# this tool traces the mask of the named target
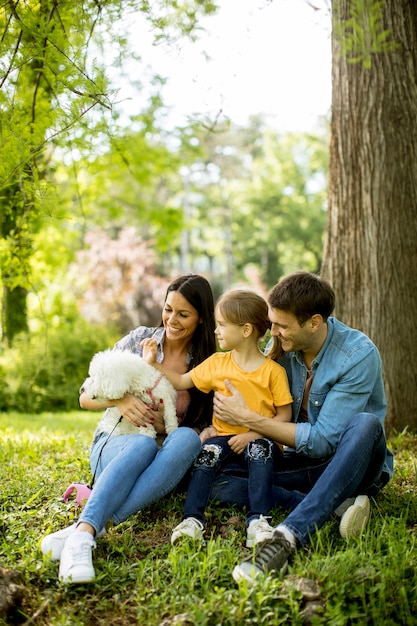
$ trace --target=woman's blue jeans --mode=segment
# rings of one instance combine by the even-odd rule
[[[273,506],[278,506],[291,511],[283,523],[294,535],[301,546],[307,545],[312,534],[326,522],[338,506],[348,498],[362,494],[375,496],[389,480],[388,474],[383,470],[386,452],[386,440],[380,421],[376,416],[366,413],[362,413],[353,417],[350,423],[342,433],[336,452],[332,457],[325,459],[317,459],[298,454],[292,450],[277,458],[274,471]],[[242,467],[235,465],[219,475],[213,485],[211,497],[222,502],[244,506],[248,505],[248,480]]]
[[[96,474],[96,482],[78,522],[88,522],[98,533],[111,518],[117,525],[135,513],[168,494],[181,480],[201,449],[201,442],[196,432],[189,427],[179,427],[167,436],[161,448],[158,448],[156,441],[148,436],[139,434],[111,436],[105,433],[101,434],[93,445],[90,457],[92,472]]]
[[[203,525],[205,521],[204,511],[210,496],[211,489],[215,475],[221,468],[226,467],[234,460],[238,460],[243,457],[243,463],[248,472],[247,493],[248,501],[247,524],[253,519],[257,518],[261,515],[267,515],[272,506],[272,488],[274,464],[274,459],[279,449],[271,440],[264,438],[254,439],[247,444],[244,454],[239,455],[234,452],[229,445],[230,436],[216,436],[204,443],[201,451],[194,463],[182,516],[197,518]]]

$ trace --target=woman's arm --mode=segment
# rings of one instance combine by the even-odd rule
[[[163,404],[155,411],[151,409],[137,397],[129,393],[122,398],[118,399],[110,399],[102,401],[93,400],[84,393],[82,393],[79,399],[80,407],[92,411],[116,407],[120,413],[126,419],[136,426],[147,426],[147,424],[153,424],[158,434],[165,434],[165,426],[163,420],[163,412],[164,408]]]
[[[92,399],[83,392],[79,398],[79,403],[81,408],[92,411],[104,410],[104,409],[113,407],[115,406],[114,401],[110,400],[106,400],[101,402]]]

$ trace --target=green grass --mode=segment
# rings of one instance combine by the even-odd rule
[[[251,588],[233,583],[231,572],[235,564],[245,555],[243,514],[238,510],[211,504],[208,509],[208,541],[198,549],[187,543],[172,548],[169,541],[171,529],[180,519],[183,495],[172,495],[109,531],[93,553],[97,577],[95,584],[76,587],[61,585],[57,579],[57,565],[41,555],[39,545],[42,535],[71,523],[80,512],[73,500],[67,503],[62,502],[62,492],[74,480],[89,481],[88,450],[98,415],[81,411],[68,414],[46,415],[0,414],[0,461],[1,495],[0,526],[1,566],[22,572],[25,590],[22,608],[0,623],[48,625],[93,626],[101,625],[124,626],[135,624],[146,626],[214,626],[303,624],[303,601],[300,593],[284,579],[266,578]],[[338,626],[356,624],[415,625],[417,610],[417,548],[416,544],[417,506],[415,478],[417,438],[405,431],[392,437],[389,442],[396,456],[396,476],[373,503],[371,521],[362,540],[343,541],[339,535],[337,520],[331,520],[314,536],[311,546],[297,552],[287,574],[314,579],[320,584],[325,605],[322,613],[314,618],[314,623]],[[283,513],[276,509],[273,519],[275,524],[284,518]]]

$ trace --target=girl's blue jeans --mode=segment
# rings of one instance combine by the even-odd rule
[[[373,415],[365,413],[354,416],[341,435],[335,455],[325,459],[312,458],[297,453],[293,450],[285,451],[281,457],[277,457],[274,473],[273,505],[292,510],[282,523],[294,534],[300,546],[307,545],[312,534],[326,522],[338,506],[348,498],[363,494],[375,496],[389,480],[389,476],[383,469],[386,452],[386,442],[384,432],[379,419]],[[230,466],[217,477],[212,487],[211,498],[227,503],[248,506],[248,481],[247,474],[241,464],[235,464],[234,467]]]
[[[248,525],[251,520],[268,513],[272,506],[272,486],[274,466],[274,459],[279,450],[275,443],[265,438],[254,439],[247,444],[244,454],[239,455],[234,452],[229,445],[230,436],[216,436],[204,443],[201,451],[194,463],[182,516],[197,518],[203,525],[205,521],[204,511],[210,496],[211,489],[216,472],[243,457],[242,461],[248,472],[248,479],[246,485],[248,511],[246,517]]]
[[[180,481],[201,449],[201,442],[196,432],[189,427],[179,427],[166,437],[160,449],[155,440],[148,436],[139,434],[123,435],[108,437],[108,433],[102,433],[93,444],[90,459],[91,470],[96,476],[96,483],[78,521],[89,523],[98,533],[111,518],[117,525],[135,513],[168,494]]]

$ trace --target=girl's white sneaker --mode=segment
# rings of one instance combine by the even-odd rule
[[[270,525],[267,520],[264,516],[260,515],[260,517],[251,521],[247,529],[247,534],[246,547],[252,547],[263,541],[272,537],[275,528]]]
[[[171,537],[171,542],[173,545],[182,537],[187,536],[195,540],[203,541],[203,534],[204,526],[197,518],[189,517],[184,519],[181,523],[176,526],[173,531]]]

